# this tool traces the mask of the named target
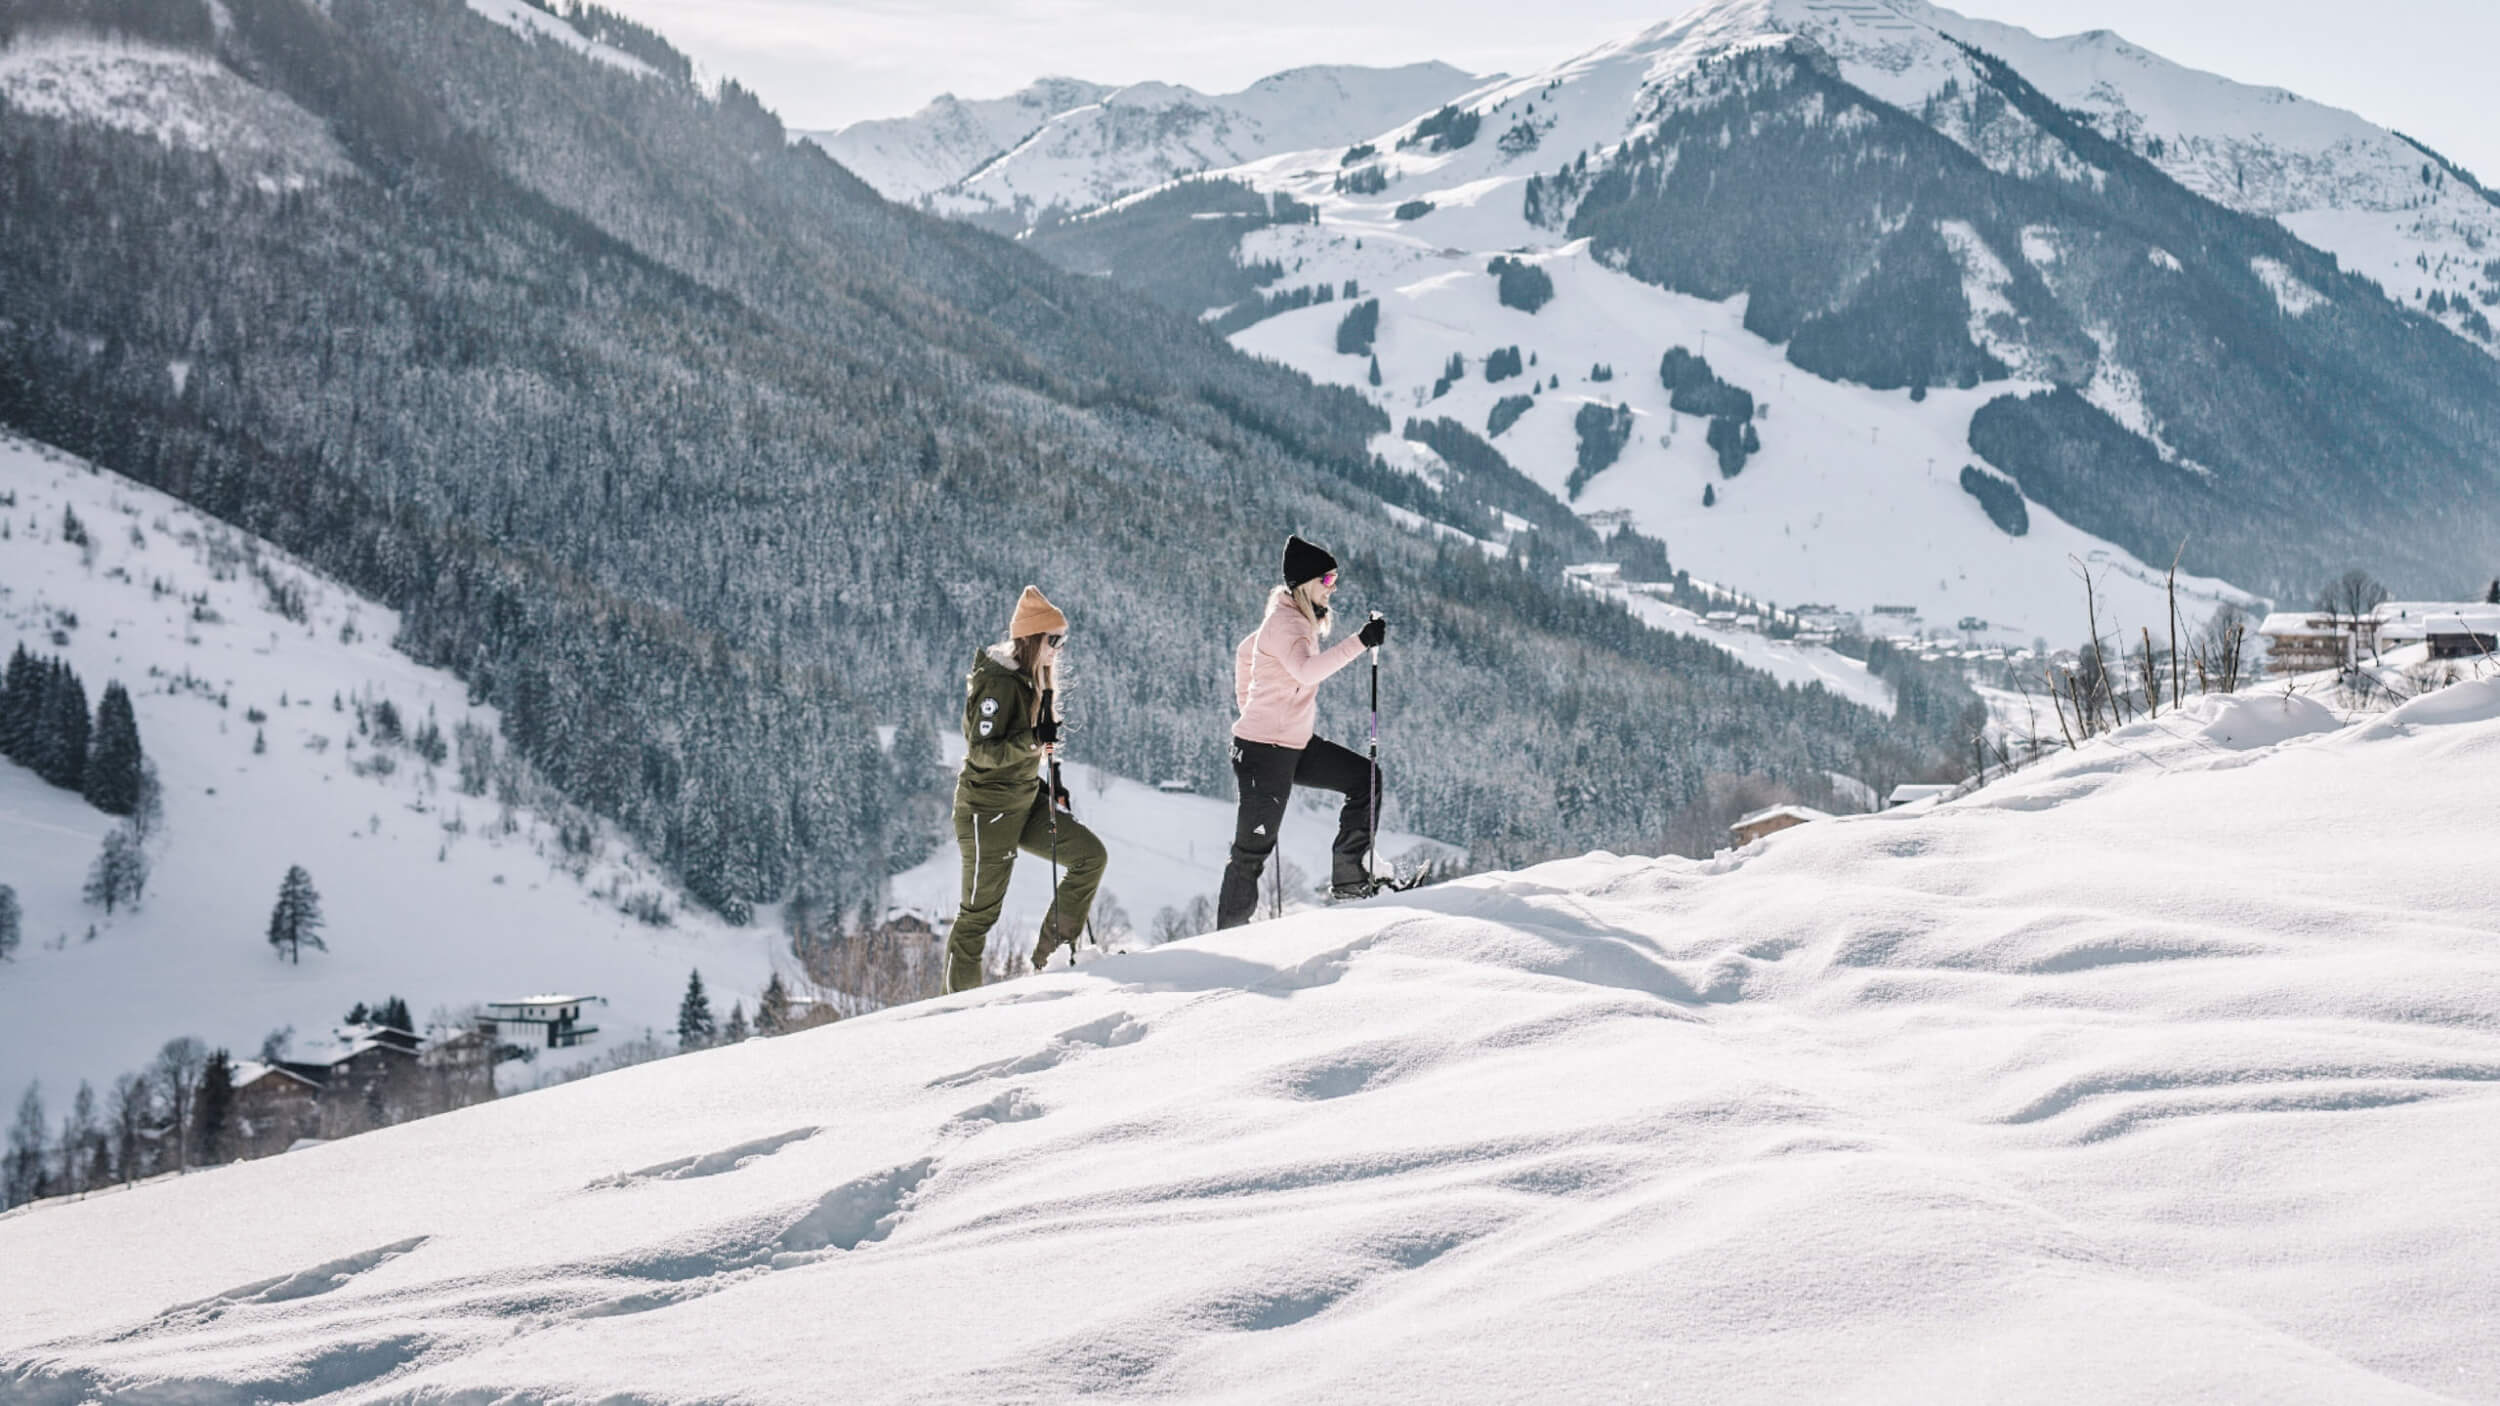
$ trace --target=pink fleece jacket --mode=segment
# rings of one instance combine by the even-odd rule
[[[1238,739],[1298,749],[1307,746],[1314,732],[1317,687],[1363,652],[1359,636],[1350,636],[1325,650],[1320,647],[1317,629],[1294,605],[1290,593],[1280,587],[1272,591],[1261,627],[1245,637],[1237,647],[1235,677],[1238,718],[1232,733]]]

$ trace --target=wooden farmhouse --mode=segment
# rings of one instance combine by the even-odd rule
[[[2315,610],[2271,613],[2261,623],[2256,633],[2268,642],[2267,670],[2277,676],[2346,668],[2378,648],[2381,619],[2376,615],[2355,616]]]

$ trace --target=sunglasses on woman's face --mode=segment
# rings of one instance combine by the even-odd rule
[[[1065,638],[1064,634],[1046,634],[1043,639],[1049,647],[1056,648],[1061,646]]]
[[[1321,574],[1317,579],[1318,583],[1324,587],[1333,588],[1338,582],[1338,571],[1331,570]]]

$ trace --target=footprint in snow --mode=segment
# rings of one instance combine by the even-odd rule
[[[164,1310],[151,1328],[163,1328],[194,1317],[212,1317],[233,1307],[283,1303],[333,1292],[356,1278],[423,1245],[429,1237],[418,1235],[362,1252],[327,1261],[302,1270],[250,1283],[212,1296]]]
[[[734,1171],[757,1159],[772,1155],[788,1145],[814,1137],[822,1129],[810,1126],[752,1140],[710,1153],[673,1159],[634,1171],[612,1175],[592,1182],[587,1189],[606,1189],[628,1186],[648,1181],[706,1177]]]
[[[1110,1048],[1131,1044],[1143,1038],[1148,1027],[1124,1013],[1114,1013],[1058,1033],[1042,1050],[1025,1055],[987,1062],[932,1081],[926,1087],[933,1089],[960,1087],[997,1078],[1012,1077],[1052,1068],[1088,1050]]]
[[[1023,1089],[1015,1087],[956,1114],[947,1125],[947,1131],[969,1134],[994,1125],[1031,1120],[1042,1116],[1048,1109]]]

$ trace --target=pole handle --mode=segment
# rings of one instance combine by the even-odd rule
[[[1382,646],[1375,645],[1370,648],[1369,653],[1371,657],[1371,707],[1374,714],[1373,727],[1376,734],[1377,728],[1377,714],[1379,706],[1379,671]],[[1372,611],[1369,618],[1376,621],[1383,618],[1380,612]]]

